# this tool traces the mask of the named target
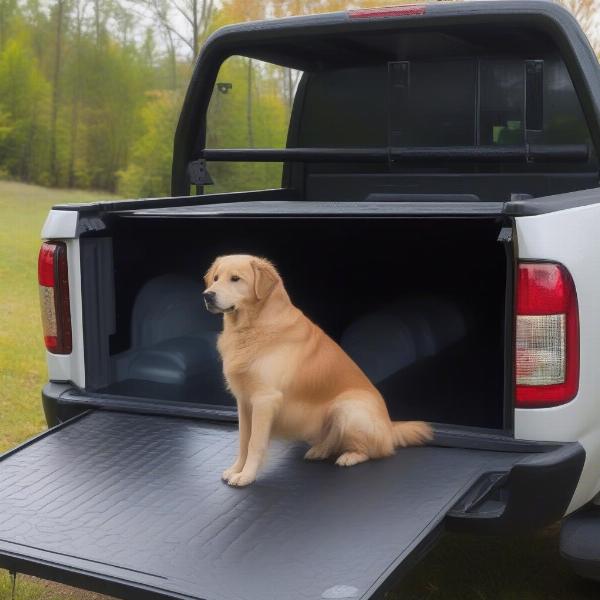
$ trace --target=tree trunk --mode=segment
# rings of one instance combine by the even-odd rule
[[[100,0],[94,0],[94,7],[95,29],[95,33],[96,45],[99,46],[100,42],[101,33],[100,32],[101,28],[100,23]]]
[[[50,173],[53,186],[58,185],[59,179],[57,155],[57,124],[60,99],[60,80],[63,30],[64,8],[64,0],[58,0],[56,7],[56,22],[55,55],[53,78],[53,86],[51,116],[50,162]]]
[[[8,35],[9,24],[12,16],[14,16],[16,8],[16,4],[15,0],[0,0],[0,52],[4,49]]]
[[[8,9],[6,5],[6,0],[0,0],[0,52],[3,52],[5,42],[7,25],[7,14]]]
[[[77,8],[76,53],[76,80],[73,89],[73,93],[71,113],[70,136],[70,148],[69,161],[67,173],[68,183],[68,187],[73,188],[76,182],[75,171],[75,157],[77,149],[79,117],[79,107],[80,101],[82,80],[81,73],[81,49],[82,27],[82,17],[79,4],[78,3]]]
[[[248,58],[247,65],[247,120],[248,142],[248,148],[254,148],[253,125],[252,120],[253,112],[252,100],[253,70],[252,59]]]
[[[193,51],[193,55],[194,61],[198,54],[198,41],[199,36],[198,17],[198,0],[192,0],[192,19]]]

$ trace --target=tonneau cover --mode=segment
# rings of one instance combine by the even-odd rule
[[[128,598],[188,598],[214,600],[368,598],[386,588],[411,555],[433,535],[447,512],[483,472],[508,470],[523,454],[436,447],[414,448],[399,451],[395,457],[343,469],[328,463],[303,462],[303,445],[276,442],[271,449],[269,462],[255,484],[243,489],[230,488],[220,480],[221,471],[231,463],[237,448],[236,425],[167,417],[91,411],[9,453],[0,460],[0,566],[34,574]]]

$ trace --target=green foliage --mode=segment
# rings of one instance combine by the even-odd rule
[[[169,194],[173,138],[186,84],[191,71],[189,62],[161,49],[151,28],[146,28],[137,36],[126,37],[133,17],[116,4],[101,1],[91,4],[81,0],[54,0],[47,10],[35,0],[0,0],[0,176],[47,185],[116,191],[130,197],[159,196]],[[275,147],[284,145],[289,112],[280,68],[269,67],[238,57],[227,61],[219,77],[233,84],[230,94],[216,93],[210,108],[209,143],[214,146],[252,146]],[[253,189],[280,186],[282,165],[264,164],[257,165],[221,164],[210,166],[216,185],[210,191]],[[230,20],[264,16],[258,11],[248,12],[243,3],[232,2],[212,16],[215,24]],[[117,36],[109,35],[108,22],[114,25]],[[204,31],[211,31],[215,27],[205,24]]]
[[[207,123],[207,145],[212,148],[285,147],[289,118],[289,108],[284,98],[282,84],[285,69],[238,57],[232,57],[223,63],[218,75],[217,84],[226,85],[221,92],[218,85],[213,93],[209,107]],[[227,191],[239,191],[276,188],[281,186],[282,165],[277,163],[213,163],[208,167],[215,184],[206,190],[211,193]]]
[[[48,100],[50,91],[49,86],[36,66],[35,61],[30,50],[22,46],[18,40],[10,40],[0,54],[0,108],[9,129],[0,137],[0,164],[9,174],[26,181],[32,180],[44,182],[47,177],[47,164],[45,154],[48,130]]]
[[[132,146],[140,131],[136,117],[154,80],[154,67],[148,59],[150,41],[146,40],[139,46],[111,38],[105,29],[108,16],[102,14],[97,27],[87,27],[81,12],[86,4],[81,0],[58,0],[46,14],[37,2],[29,1],[9,6],[8,0],[0,0],[0,168],[6,176],[16,179],[65,187],[82,187],[115,191],[117,184],[117,172],[128,167]]]
[[[343,0],[281,0],[222,0],[188,0],[183,8],[174,1],[102,0],[0,0],[0,177],[57,187],[100,189],[136,197],[159,196],[169,193],[174,130],[192,65],[190,53],[214,30],[228,23],[307,12],[340,9]],[[208,145],[214,147],[285,147],[291,99],[298,78],[286,69],[239,57],[225,61],[217,80],[232,85],[226,92],[215,92],[209,110]],[[272,188],[281,186],[282,164],[219,163],[208,166],[215,183],[205,191],[214,192]],[[373,4],[378,0],[358,0],[361,5]]]
[[[142,134],[133,142],[131,160],[127,169],[119,171],[119,190],[122,195],[129,197],[155,197],[169,194],[170,188],[173,139],[181,102],[180,95],[175,92],[163,90],[147,94],[147,101],[140,109],[137,118],[142,125]]]

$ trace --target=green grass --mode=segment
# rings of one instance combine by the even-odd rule
[[[47,378],[44,346],[42,337],[37,280],[37,255],[40,244],[40,231],[51,205],[62,202],[90,201],[108,197],[100,193],[46,189],[17,183],[0,181],[0,316],[0,453],[36,434],[45,428],[40,395],[42,385]],[[67,600],[101,598],[65,587],[19,576],[15,600]],[[0,571],[0,600],[11,598],[11,582],[6,571]]]
[[[84,592],[78,589],[35,578],[18,575],[16,582],[14,600],[110,600],[108,596]],[[0,600],[8,600],[12,599],[13,582],[9,574],[4,571],[0,571]]]
[[[2,223],[0,230],[0,452],[43,430],[44,424],[40,401],[40,390],[46,376],[39,312],[36,268],[40,229],[50,207],[56,202],[93,200],[100,197],[97,193],[50,190],[16,183],[0,182],[0,216]],[[390,600],[589,600],[600,598],[600,586],[577,578],[560,559],[558,553],[558,527],[553,527],[534,535],[508,538],[447,535],[389,596]],[[18,576],[16,600],[93,600],[102,597],[28,577]],[[0,600],[11,598],[11,583],[8,573],[0,570]]]
[[[45,353],[42,339],[37,280],[37,255],[40,245],[40,232],[51,205],[62,202],[90,201],[103,196],[97,193],[51,190],[17,183],[0,181],[0,278],[0,453],[40,431],[45,426],[40,401],[40,390],[46,378]]]
[[[558,545],[559,526],[553,526],[535,534],[509,537],[487,537],[447,534],[425,559],[407,576],[390,596],[388,600],[598,600],[600,596],[600,584],[584,580],[573,574],[567,564],[560,559]]]

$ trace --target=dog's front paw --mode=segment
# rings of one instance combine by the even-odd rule
[[[232,466],[224,471],[222,475],[222,479],[228,483],[231,477],[239,472],[235,466]]]
[[[227,481],[230,486],[241,487],[248,485],[255,481],[255,475],[250,474],[242,472],[236,473],[230,476]]]

